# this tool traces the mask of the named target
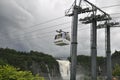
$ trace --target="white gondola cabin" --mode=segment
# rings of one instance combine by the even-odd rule
[[[68,32],[59,31],[59,32],[56,36],[55,34],[55,38],[54,43],[59,46],[69,45],[70,41],[70,37]]]

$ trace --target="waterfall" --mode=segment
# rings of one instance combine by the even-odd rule
[[[70,62],[67,60],[57,60],[59,64],[60,68],[60,72],[63,79],[64,80],[70,80]]]

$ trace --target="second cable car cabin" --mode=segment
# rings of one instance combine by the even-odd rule
[[[64,32],[62,30],[58,31],[55,31],[59,33],[56,35],[55,34],[55,38],[54,43],[59,46],[69,45],[70,41],[70,37],[68,32]]]

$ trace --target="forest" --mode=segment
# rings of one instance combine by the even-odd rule
[[[44,76],[46,78],[48,77],[48,73],[50,72],[51,76],[60,76],[59,66],[57,61],[50,55],[46,54],[42,52],[34,51],[31,50],[30,52],[25,52],[17,51],[13,49],[5,48],[0,48],[0,65],[10,65],[16,67],[14,68],[19,68],[19,70],[26,71],[32,71],[30,72],[34,75],[39,74],[40,76]],[[49,68],[49,72],[48,71]]]
[[[82,55],[78,55],[77,58],[77,64],[78,66],[82,66],[82,71],[83,69],[84,74],[89,75],[90,75],[91,69],[91,57],[89,56]],[[120,76],[120,51],[114,51],[116,52],[112,53],[111,57],[112,61],[112,75],[115,76]],[[107,65],[106,61],[106,57],[101,56],[97,56],[97,75],[103,76],[106,75],[106,63]]]
[[[2,70],[6,72],[5,68],[7,68],[11,70],[9,71],[13,70],[15,73],[18,72],[18,76],[21,70],[21,73],[27,74],[32,77],[36,78],[38,75],[42,77],[45,77],[40,79],[44,80],[44,78],[48,79],[48,73],[50,73],[52,77],[57,76],[61,77],[60,75],[59,66],[58,62],[56,60],[53,56],[43,53],[44,52],[32,51],[32,50],[29,52],[15,51],[17,50],[6,48],[0,48],[0,71]],[[91,69],[91,58],[90,56],[82,55],[78,55],[77,58],[77,69],[83,73],[87,75],[90,75]],[[120,51],[116,51],[112,54],[111,58],[112,56],[112,74],[115,76],[120,76]],[[97,59],[97,74],[102,76],[105,75],[106,75],[106,58],[101,56],[102,57],[98,56]],[[3,72],[0,72],[0,78],[1,76]],[[71,59],[69,58],[68,58],[69,60]],[[101,70],[101,71],[99,70],[100,68]],[[49,72],[48,70],[49,68]],[[1,78],[0,80],[2,80]],[[17,76],[16,77],[17,79]]]

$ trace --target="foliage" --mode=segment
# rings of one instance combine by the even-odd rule
[[[112,58],[116,57],[120,57],[120,51],[116,51],[112,54]]]
[[[47,64],[49,69],[52,73],[52,71],[54,68],[54,67],[58,68],[56,70],[58,71],[56,71],[58,74],[59,70],[59,66],[56,60],[51,55],[45,54],[46,53],[36,51],[24,52],[17,51],[13,49],[6,48],[4,49],[5,48],[0,48],[0,63],[1,65],[5,65],[6,63],[15,67],[19,67],[21,71],[22,70],[27,70],[32,71],[33,74],[42,73],[40,74],[45,73],[47,73],[48,72],[46,68],[46,66]]]
[[[112,63],[113,75],[118,76],[120,76],[120,51],[116,51],[112,54],[111,58],[112,56]],[[77,57],[77,63],[81,65],[81,66],[88,72],[86,73],[91,72],[91,68],[90,70],[91,64],[91,56],[79,55]],[[105,75],[107,71],[106,70],[106,57],[101,57],[97,56],[97,72],[99,72],[99,67],[100,67],[102,71],[101,74],[101,75]],[[69,59],[70,59],[70,58],[69,57]],[[116,64],[117,64],[117,65],[116,66]]]
[[[115,76],[120,76],[120,65],[118,64],[116,64],[112,73],[114,77]]]
[[[78,55],[77,58],[77,63],[83,66],[86,70],[90,70],[90,62],[91,64],[90,60],[90,56],[80,55]]]
[[[2,65],[4,66],[0,66],[0,80],[44,80],[44,78],[43,77],[39,77],[39,75],[35,75],[34,77],[34,74],[33,76],[31,72],[27,71],[20,71],[19,69],[15,68],[12,66],[6,65]]]
[[[4,60],[0,59],[0,65],[6,65],[8,63]]]

